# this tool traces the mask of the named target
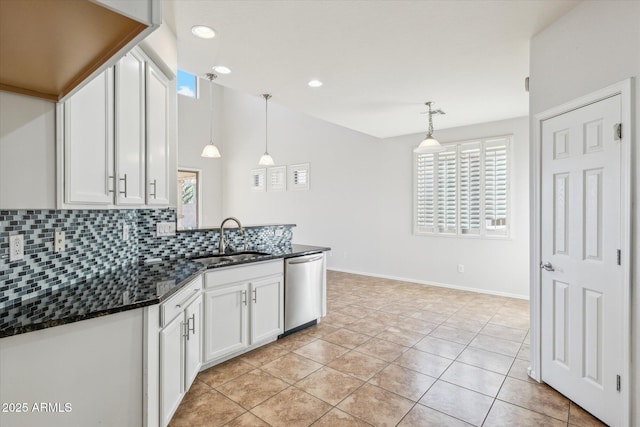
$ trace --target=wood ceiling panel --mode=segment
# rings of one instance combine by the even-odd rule
[[[0,5],[0,89],[57,101],[79,84],[136,36],[146,29],[146,25],[86,0],[1,0]]]

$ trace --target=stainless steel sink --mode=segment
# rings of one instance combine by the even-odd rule
[[[245,252],[240,252],[228,254],[221,254],[198,258],[194,258],[193,260],[203,263],[207,265],[213,265],[225,263],[239,262],[244,261],[257,259],[263,256],[270,255],[270,254],[261,252],[251,251],[247,251]]]

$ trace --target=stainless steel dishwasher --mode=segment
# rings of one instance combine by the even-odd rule
[[[285,260],[285,291],[284,295],[285,303],[285,312],[284,317],[285,327],[283,336],[317,323],[317,319],[321,318],[326,311],[324,307],[325,282],[324,253],[316,253],[309,255],[289,258]]]

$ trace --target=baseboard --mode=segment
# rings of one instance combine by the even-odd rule
[[[346,269],[332,268],[326,270],[347,273],[368,276],[379,278],[401,281],[419,284],[423,285],[434,286],[478,293],[525,300],[529,301],[529,295],[522,295],[496,291],[476,288],[453,285],[430,281],[418,280],[419,279],[388,275],[357,271]]]

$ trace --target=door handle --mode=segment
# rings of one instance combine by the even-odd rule
[[[196,331],[195,330],[195,312],[191,317],[187,319],[188,332],[192,332],[195,336]]]
[[[125,172],[124,177],[125,178],[119,178],[120,181],[124,181],[124,191],[119,191],[120,194],[124,194],[124,198],[127,198],[127,175]]]
[[[153,186],[154,189],[152,194],[151,192],[149,195],[154,197],[152,198],[155,199],[156,199],[157,191],[157,180],[155,179],[154,178],[153,182],[150,182],[149,186]]]
[[[540,264],[540,268],[541,268],[547,271],[556,271],[550,262],[543,263],[543,261],[541,261]]]
[[[181,325],[181,329],[183,329],[182,337],[186,339],[188,342],[189,338],[189,332],[188,323],[182,322],[179,324]]]
[[[316,261],[322,259],[322,255],[320,255],[320,256],[308,259],[305,259],[297,261],[288,261],[288,264],[299,264],[311,262]]]

